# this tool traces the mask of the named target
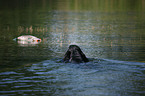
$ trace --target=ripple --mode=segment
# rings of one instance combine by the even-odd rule
[[[122,94],[128,94],[132,90],[136,90],[136,87],[143,89],[144,73],[142,73],[142,69],[144,65],[139,64],[137,65],[136,63],[131,65],[132,62],[124,62],[109,60],[100,59],[96,58],[98,59],[92,59],[91,62],[87,63],[76,64],[66,63],[57,63],[52,60],[48,60],[33,64],[30,66],[23,68],[18,71],[3,72],[1,73],[0,74],[2,78],[0,81],[0,87],[4,89],[5,90],[0,91],[1,94],[35,94],[35,96],[37,92],[41,94],[45,94],[46,96],[46,93],[54,94],[56,96],[61,94],[62,96],[77,95],[81,95],[85,94],[89,96],[96,94],[99,95],[119,95],[118,92]]]

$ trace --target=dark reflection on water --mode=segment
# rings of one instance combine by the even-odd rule
[[[85,63],[79,64],[71,64],[57,63],[56,64],[57,60],[48,60],[38,63],[33,64],[30,66],[23,68],[17,69],[12,71],[2,72],[0,74],[1,78],[0,83],[1,90],[0,92],[1,94],[10,95],[43,95],[58,96],[56,95],[63,96],[80,96],[84,95],[89,96],[130,96],[136,94],[136,96],[142,96],[144,93],[144,87],[145,89],[144,82],[145,78],[144,77],[145,63],[125,62],[111,60],[107,59],[108,60],[98,59],[92,59],[92,61],[88,63],[84,64]]]
[[[140,63],[145,61],[144,56],[145,58],[145,17],[144,9],[145,1],[143,0],[90,0],[20,0],[14,0],[7,2],[8,0],[0,2],[0,78],[0,95],[39,95],[62,96],[133,96],[144,96],[145,92],[145,63]],[[70,44],[77,44],[91,61],[85,64],[65,64],[60,62],[58,58],[62,58]],[[13,39],[21,35],[32,35],[42,39],[42,42],[38,43],[24,42],[15,42]]]

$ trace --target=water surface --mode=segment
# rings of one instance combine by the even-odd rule
[[[20,1],[16,0],[7,2],[7,1],[1,1],[0,6],[0,78],[0,94],[5,96],[8,95],[32,95],[67,96],[138,96],[145,96],[145,58],[145,31],[145,12],[144,8],[145,2],[144,0],[111,0],[109,3],[108,0],[90,0],[92,1],[84,0],[75,1],[63,0],[45,0],[41,1],[33,0],[22,0]],[[67,49],[70,44],[76,44],[81,47],[82,50],[91,61],[87,63],[76,64],[64,63],[59,62],[63,57]],[[42,42],[37,44],[33,42],[25,44],[21,42],[14,41],[13,39],[22,35],[32,35],[42,39]]]

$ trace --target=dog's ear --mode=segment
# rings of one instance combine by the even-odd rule
[[[80,50],[80,53],[82,58],[84,62],[89,62],[88,58],[86,57],[84,53]]]
[[[63,61],[69,62],[71,52],[68,50],[70,49],[68,49],[64,56]]]

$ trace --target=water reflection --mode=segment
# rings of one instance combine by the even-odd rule
[[[40,43],[41,42],[33,41],[23,41],[19,40],[17,41],[20,47],[21,46],[25,47],[32,46],[38,46],[36,45]]]
[[[5,16],[1,19],[3,19],[1,23],[2,27],[0,27],[2,31],[0,38],[1,40],[10,41],[14,38],[23,35],[28,34],[37,36],[44,39],[43,46],[48,47],[53,51],[59,53],[64,53],[69,44],[73,43],[77,44],[82,47],[87,55],[90,57],[95,57],[115,59],[125,60],[132,61],[144,61],[144,43],[145,41],[144,36],[145,36],[144,32],[145,28],[144,19],[144,14],[141,12],[144,12],[144,0],[136,1],[130,4],[130,0],[122,0],[109,2],[105,0],[103,1],[94,0],[90,2],[86,0],[82,1],[53,1],[49,1],[43,0],[45,1],[39,2],[42,6],[35,7],[34,1],[30,1],[27,6],[31,5],[33,7],[28,9],[21,5],[21,3],[17,1],[18,5],[16,7],[17,10],[10,10],[11,7],[13,8],[13,6],[7,6],[3,7],[1,11]],[[13,13],[16,13],[14,17],[19,17],[15,22],[13,21]],[[8,20],[7,14],[10,14],[11,17]],[[78,7],[79,2],[84,2]],[[55,6],[54,11],[52,7],[53,3]],[[70,5],[71,6],[61,6],[64,5]],[[29,43],[27,42],[20,42],[23,43]],[[37,12],[36,9],[40,9]],[[22,44],[21,46],[26,46]],[[45,6],[48,4],[49,6]],[[75,4],[75,6],[72,5]],[[95,5],[98,4],[98,6]]]
[[[5,0],[0,3],[0,70],[0,95],[29,95],[74,96],[81,96],[85,95],[90,96],[125,96],[140,95],[144,96],[145,92],[144,76],[145,72],[145,64],[140,62],[144,62],[145,52],[145,32],[144,34],[145,26],[145,16],[144,11],[145,1],[143,0],[79,0],[12,0],[8,2]],[[68,45],[74,43],[79,45],[88,58],[92,58],[91,62],[84,64],[66,64],[60,63],[57,59],[63,57]],[[21,42],[17,43],[12,40],[21,35],[33,35],[42,39],[43,40],[40,44],[25,42]],[[131,61],[140,61],[138,62],[129,62]],[[111,59],[117,59],[115,61]]]
[[[51,39],[50,43],[64,45],[62,46],[68,45],[72,43],[78,44],[80,46],[84,47],[84,51],[91,57],[98,57],[116,59],[133,61],[139,59],[137,60],[142,61],[145,59],[141,57],[143,56],[135,56],[138,54],[142,54],[140,51],[145,49],[139,49],[137,48],[141,48],[145,45],[141,45],[145,42],[142,35],[144,35],[143,30],[145,28],[140,29],[134,24],[139,24],[143,22],[139,22],[133,21],[128,20],[128,17],[133,17],[129,14],[111,13],[103,13],[95,12],[97,13],[91,12],[66,12],[54,11],[54,15],[51,16],[53,17],[50,22],[49,20],[48,26],[51,21],[50,29],[51,33],[51,38],[49,38],[49,40]],[[105,15],[107,15],[107,20],[101,16],[106,17]],[[118,23],[118,18],[120,18],[120,20]],[[60,50],[63,51],[63,48],[62,50],[60,46]]]

